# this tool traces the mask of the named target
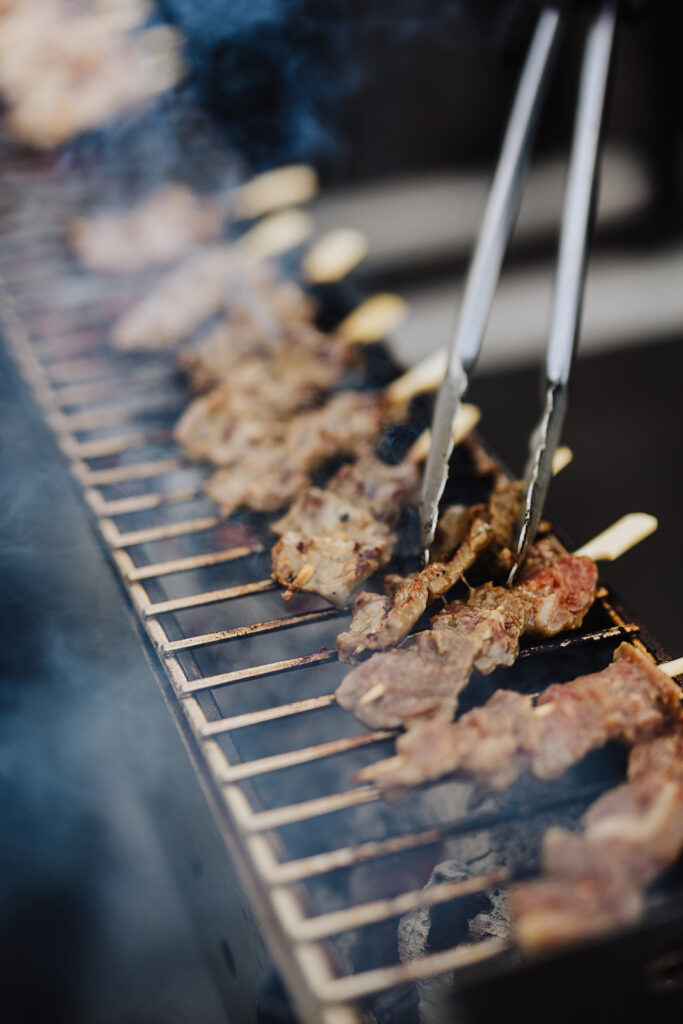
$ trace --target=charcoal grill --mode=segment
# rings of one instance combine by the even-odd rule
[[[286,609],[268,575],[268,532],[258,519],[236,516],[224,522],[200,491],[206,469],[188,463],[173,442],[170,427],[187,397],[167,357],[122,356],[107,347],[110,320],[142,285],[103,284],[72,265],[51,212],[60,206],[43,175],[23,169],[23,186],[40,198],[41,219],[4,208],[0,241],[0,322],[7,345],[54,433],[132,608],[162,690],[216,818],[225,847],[215,875],[226,884],[242,886],[249,900],[216,898],[216,913],[234,914],[225,929],[239,940],[224,950],[220,983],[228,1005],[246,1007],[236,1020],[259,1019],[256,1002],[269,955],[283,978],[299,1019],[310,1024],[350,1024],[367,1018],[406,1022],[443,1005],[467,1019],[483,1019],[496,991],[511,992],[518,981],[541,991],[537,968],[522,959],[504,932],[499,895],[510,881],[536,871],[540,837],[550,822],[571,823],[623,770],[623,756],[612,750],[593,756],[554,786],[524,781],[503,797],[474,805],[471,787],[455,780],[421,789],[397,805],[385,806],[372,786],[353,784],[356,769],[391,750],[393,732],[368,732],[336,706],[332,694],[345,669],[337,664],[334,641],[347,619],[315,597],[298,595]],[[625,637],[660,661],[668,656],[603,586],[581,634],[527,647],[504,681],[529,692],[605,665]],[[682,881],[672,876],[652,895],[645,922],[626,936],[596,944],[601,964],[626,940],[634,964],[658,978],[683,942]],[[570,964],[573,977],[595,952],[554,956],[554,965]],[[470,700],[481,700],[503,676],[497,674],[475,685]]]

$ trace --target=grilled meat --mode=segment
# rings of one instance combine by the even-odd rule
[[[355,668],[343,681],[335,693],[339,704],[370,728],[412,727],[419,722],[438,720],[450,723],[456,710],[459,696],[474,670],[486,675],[499,664],[511,664],[515,657],[521,627],[517,616],[525,616],[525,605],[520,601],[513,609],[478,607],[457,603],[448,606],[433,621],[433,628],[416,634],[405,647],[378,653]],[[499,604],[504,607],[507,592],[497,587]]]
[[[298,342],[315,337],[321,348],[329,348],[332,340],[329,335],[317,334],[312,325],[315,309],[313,301],[293,282],[273,280],[269,289],[263,293],[269,297],[263,302],[252,298],[250,293],[231,295],[227,317],[198,339],[187,344],[179,352],[178,362],[188,377],[191,388],[196,392],[203,391],[213,385],[226,381],[236,365],[246,356],[257,356],[264,360],[276,354],[283,348],[290,350],[293,363],[309,354],[299,350]]]
[[[374,442],[382,431],[385,415],[385,400],[382,393],[343,391],[334,395],[319,408],[299,414],[273,429],[272,435],[250,446],[210,478],[204,489],[226,515],[242,505],[260,511],[274,511],[288,504],[310,481],[308,474],[334,456],[353,455],[361,445]]]
[[[456,771],[472,776],[492,790],[503,790],[527,770],[542,780],[556,779],[590,752],[612,739],[629,745],[650,738],[681,718],[680,691],[676,685],[630,644],[621,643],[613,662],[605,669],[564,684],[551,685],[533,706],[531,698],[499,689],[486,704],[467,713],[455,722],[430,722],[412,730],[397,740],[397,756],[369,767],[362,775],[385,789],[398,789],[443,777]]]
[[[516,887],[510,894],[510,908],[514,932],[520,944],[530,950],[542,949],[594,936],[635,921],[642,913],[644,891],[657,875],[676,860],[683,849],[683,731],[680,724],[671,732],[634,747],[629,758],[628,781],[600,797],[584,816],[582,833],[578,834],[554,827],[545,836],[543,856],[545,878]]]
[[[215,245],[207,247],[179,267],[166,274],[150,292],[115,324],[112,333],[112,340],[115,346],[124,350],[158,349],[174,345],[189,337],[208,319],[219,311],[223,303],[231,276],[246,272],[231,247]]]
[[[331,390],[339,380],[351,356],[350,348],[332,338],[323,336],[310,325],[300,325],[284,343],[267,356],[262,353],[237,357],[220,385],[191,402],[176,426],[176,439],[192,458],[203,458],[217,465],[229,465],[246,456],[249,446],[263,442],[277,444],[293,426],[291,417]]]
[[[167,273],[146,296],[131,309],[113,326],[112,339],[116,347],[126,350],[160,349],[174,346],[190,338],[205,323],[226,308],[230,322],[241,325],[248,323],[265,334],[279,335],[282,323],[305,321],[312,313],[313,307],[296,285],[277,280],[272,269],[264,262],[249,256],[235,245],[207,245],[177,268]],[[211,366],[216,351],[213,347],[208,355],[209,375],[214,376]],[[200,355],[206,370],[206,360]]]
[[[446,637],[445,656],[442,663],[442,675],[451,679],[457,695],[475,671],[489,673],[498,665],[512,664],[517,655],[519,639],[528,627],[536,630],[540,627],[538,607],[543,609],[542,624],[552,630],[549,635],[574,626],[580,621],[579,604],[586,613],[594,600],[597,577],[596,566],[590,559],[556,555],[552,546],[542,540],[532,550],[533,562],[528,574],[523,574],[518,585],[510,590],[488,584],[473,590],[467,603],[453,602],[432,620],[433,628],[427,634],[438,632]],[[403,697],[400,681],[390,681],[381,694],[375,687],[375,673],[384,680],[386,659],[392,654],[392,663],[412,649],[417,640],[414,636],[400,651],[377,653],[350,673],[337,690],[337,698],[342,706],[353,711],[360,720],[375,727],[383,718],[385,726],[401,724]],[[547,574],[555,584],[553,614],[549,610],[551,595],[542,585],[543,573]],[[440,705],[425,717],[450,720],[450,700],[442,711]],[[422,696],[428,700],[427,681],[420,681],[419,671],[415,684],[422,686]],[[377,696],[370,711],[366,693],[370,688]],[[417,716],[411,713],[405,724],[414,725]],[[530,577],[532,585],[527,589],[526,582]]]
[[[68,227],[68,238],[72,249],[85,266],[100,271],[120,273],[134,272],[153,264],[171,263],[198,243],[210,241],[219,236],[226,211],[216,199],[202,198],[180,183],[170,183],[161,187],[131,209],[76,218]]]
[[[72,10],[58,0],[21,0],[0,17],[0,90],[8,106],[6,121],[10,133],[20,141],[42,148],[60,145],[77,133],[95,128],[112,117],[137,109],[151,98],[175,84],[182,75],[178,32],[166,26],[156,26],[128,35],[131,18],[103,17],[98,10]]]
[[[470,525],[455,552],[448,561],[433,561],[423,570],[399,583],[394,589],[391,603],[378,621],[363,629],[353,620],[348,631],[338,637],[338,653],[342,661],[354,661],[362,652],[383,650],[397,643],[406,636],[425,611],[428,605],[451,589],[486,550],[490,559],[505,568],[511,566],[509,545],[517,516],[521,491],[520,484],[499,476],[495,481],[488,507],[476,506],[470,510]]]
[[[368,450],[361,454],[355,463],[342,467],[324,489],[310,488],[304,491],[283,518],[271,527],[280,537],[272,552],[274,578],[287,588],[282,597],[287,601],[298,588],[318,593],[338,607],[344,607],[354,589],[390,559],[395,547],[396,537],[392,527],[407,496],[415,493],[418,485],[417,468],[409,462],[392,467],[380,461]],[[374,603],[368,600],[366,610]]]
[[[378,620],[368,629],[365,615],[362,629],[354,616],[349,630],[340,634],[338,638],[338,653],[342,661],[353,661],[364,650],[383,650],[394,645],[407,635],[412,627],[421,617],[429,603],[446,593],[461,579],[464,572],[473,565],[479,555],[489,543],[491,532],[490,525],[482,519],[475,518],[465,538],[452,558],[446,563],[433,562],[415,576],[401,581],[394,591],[389,605]]]

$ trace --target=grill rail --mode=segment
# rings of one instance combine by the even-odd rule
[[[248,603],[278,589],[268,577],[247,578],[269,544],[238,520],[226,526],[201,493],[202,470],[190,464],[173,444],[169,426],[185,399],[168,359],[124,357],[107,348],[108,313],[107,286],[74,269],[51,231],[26,235],[5,216],[0,248],[0,325],[10,350],[65,455],[105,547],[170,688],[177,714],[193,738],[200,770],[227,843],[302,1019],[310,1024],[359,1024],[363,1002],[390,988],[465,969],[506,954],[507,940],[494,937],[394,963],[356,967],[329,944],[330,939],[509,884],[517,874],[505,864],[461,880],[423,885],[429,868],[438,862],[451,839],[501,826],[507,812],[457,812],[463,801],[444,802],[457,813],[426,827],[406,827],[406,813],[380,805],[384,833],[371,838],[361,830],[369,818],[352,816],[380,800],[375,787],[348,785],[351,772],[341,768],[342,786],[320,795],[300,794],[269,806],[254,784],[264,778],[280,794],[279,779],[291,771],[376,749],[396,734],[359,731],[351,716],[338,716],[330,729],[316,730],[323,714],[336,708],[332,692],[293,694],[294,700],[270,699],[267,689],[259,705],[258,686],[296,672],[306,678],[337,658],[334,649],[307,649],[307,629],[343,618],[336,609],[302,606],[283,615],[251,621]],[[405,870],[391,895],[354,897],[353,878],[342,892],[344,905],[325,909],[306,886],[410,855],[427,858],[418,871]],[[646,650],[638,630],[602,587],[598,599],[605,625],[576,636],[526,649],[524,659],[536,659],[565,648],[614,646],[625,637]],[[351,832],[330,829],[331,848],[292,854],[291,829],[307,823],[324,834],[331,818],[348,813]],[[522,812],[540,817],[550,808],[587,803],[605,782],[588,785],[569,784]],[[262,727],[288,728],[293,722],[306,741],[267,753],[241,740]],[[196,631],[198,612],[233,608],[247,619],[227,628]],[[286,633],[291,637],[280,658],[260,660],[260,638]],[[211,649],[226,651],[237,644],[233,667],[209,672]],[[215,587],[215,569],[236,571],[239,582]],[[177,518],[178,508],[200,501],[205,510]],[[247,683],[246,701],[221,699]],[[161,521],[137,526],[134,517],[151,514]],[[179,476],[189,471],[200,483],[184,484]],[[194,616],[186,627],[178,614]],[[57,282],[75,285],[59,292]]]

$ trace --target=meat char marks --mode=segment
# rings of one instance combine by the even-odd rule
[[[548,636],[578,626],[594,601],[598,570],[590,559],[557,553],[550,541],[540,541],[532,548],[529,561],[516,587],[508,589],[487,584],[473,590],[466,603],[451,602],[432,621],[432,629],[416,634],[400,649],[375,653],[346,676],[336,693],[339,703],[371,728],[413,727],[426,720],[437,719],[449,723],[457,706],[458,698],[473,672],[487,674],[499,666],[512,664],[517,657],[520,637],[524,632]],[[428,678],[421,670],[421,663],[434,661]]]
[[[532,699],[509,690],[498,690],[487,703],[466,713],[457,721],[432,721],[418,726],[397,739],[397,756],[367,767],[361,775],[387,790],[399,790],[458,772],[475,778],[480,784],[492,790],[501,790],[512,784],[524,771],[544,780],[556,779],[590,752],[613,740],[630,745],[657,735],[670,724],[681,720],[680,691],[676,684],[630,644],[620,644],[613,662],[605,669],[564,684],[551,685],[533,705]]]
[[[550,829],[544,839],[543,862],[545,877],[513,888],[509,900],[513,931],[519,943],[528,950],[539,950],[596,936],[636,921],[642,915],[645,890],[660,872],[675,862],[683,849],[683,734],[679,716],[677,724],[670,732],[635,746],[629,756],[628,781],[601,796],[589,809],[583,819],[583,831],[578,834],[559,827]]]
[[[499,475],[495,481],[490,500],[487,506],[474,506],[469,511],[469,520],[456,520],[456,524],[464,528],[454,553],[448,561],[433,561],[421,571],[405,579],[388,578],[387,582],[392,589],[391,599],[382,610],[377,605],[378,617],[369,623],[365,614],[361,624],[354,615],[349,630],[338,636],[338,652],[341,660],[353,662],[362,652],[384,650],[396,644],[408,634],[430,603],[449,592],[485,552],[487,560],[498,568],[510,569],[512,556],[509,547],[519,507],[521,485]]]
[[[395,548],[396,535],[393,529],[403,503],[416,494],[419,482],[417,467],[407,462],[391,466],[376,458],[370,449],[362,450],[356,462],[342,467],[323,489],[311,487],[303,491],[283,518],[270,528],[280,536],[272,552],[273,577],[286,588],[283,597],[287,601],[298,588],[320,594],[337,607],[345,607],[353,590],[372,574],[388,562]]]

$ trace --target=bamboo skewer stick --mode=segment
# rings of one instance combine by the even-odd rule
[[[453,427],[453,437],[456,447],[477,425],[481,418],[481,411],[478,406],[464,402],[459,409]],[[426,459],[431,443],[431,431],[427,428],[418,437],[405,456],[406,461],[417,463]]]
[[[364,234],[356,229],[340,228],[329,231],[315,242],[302,259],[302,272],[305,279],[312,284],[327,284],[341,280],[364,259],[368,251],[368,241]]]
[[[592,558],[596,561],[612,561],[658,529],[658,521],[654,516],[644,513],[632,513],[622,517],[611,526],[578,549],[575,555],[585,555]]]
[[[280,167],[257,175],[238,187],[231,194],[235,219],[243,220],[254,219],[283,208],[307,202],[316,195],[319,185],[317,175],[313,168],[307,165],[297,164]]]
[[[297,247],[309,237],[313,229],[313,218],[307,211],[296,209],[287,209],[265,217],[238,238],[235,245],[256,259],[270,259],[281,255]]]
[[[408,304],[399,296],[392,293],[378,293],[361,302],[337,327],[337,333],[346,340],[353,343],[364,344],[376,343],[384,339],[404,320],[408,313]]]

